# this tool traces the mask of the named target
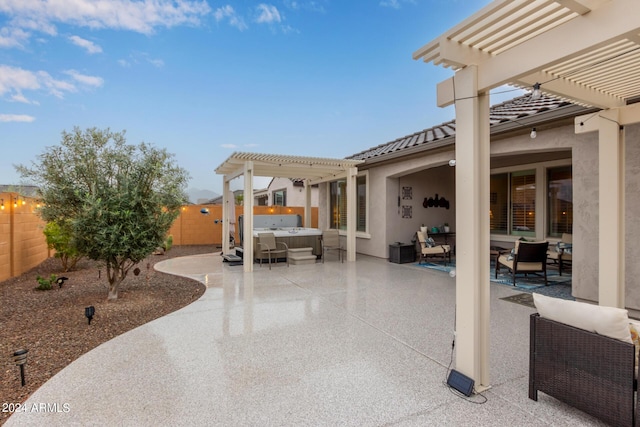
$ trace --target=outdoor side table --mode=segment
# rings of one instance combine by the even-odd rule
[[[416,253],[414,244],[409,244],[398,242],[389,245],[389,262],[398,263],[397,264],[415,262]]]

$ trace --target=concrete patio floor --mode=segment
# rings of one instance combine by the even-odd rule
[[[50,406],[41,412],[19,412],[8,419],[6,426],[39,425],[58,426],[81,425],[212,425],[231,426],[260,425],[421,426],[425,425],[492,426],[604,425],[591,417],[541,393],[537,403],[528,398],[529,315],[536,310],[499,299],[519,292],[503,285],[491,284],[491,389],[483,393],[487,403],[475,404],[456,396],[443,384],[451,358],[454,323],[455,280],[445,273],[360,255],[354,264],[328,260],[324,264],[258,267],[251,273],[244,273],[241,266],[229,266],[216,254],[171,259],[156,265],[157,270],[201,280],[208,288],[202,297],[191,305],[113,339],[79,358],[36,391],[25,404],[26,410],[43,409],[42,403]],[[477,403],[484,400],[478,395],[469,399]]]

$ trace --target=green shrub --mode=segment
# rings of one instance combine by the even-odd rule
[[[54,274],[50,274],[52,275],[47,279],[42,277],[38,275],[36,280],[40,284],[34,289],[43,291],[46,290],[51,290],[52,288],[52,284],[56,282],[57,278],[58,277]]]
[[[170,250],[172,246],[173,242],[173,238],[172,235],[169,235],[165,240],[163,248],[164,248],[165,252]]]

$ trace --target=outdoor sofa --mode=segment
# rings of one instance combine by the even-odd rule
[[[640,417],[639,406],[634,400],[637,389],[636,370],[636,349],[632,340],[626,336],[625,331],[629,331],[629,321],[625,310],[551,298],[534,294],[534,300],[539,312],[530,316],[530,353],[529,398],[537,401],[540,391],[615,426],[638,426]],[[543,317],[541,312],[549,313],[549,307],[543,307],[549,302],[560,312],[560,316],[581,327],[575,327],[562,322]],[[585,318],[576,322],[574,307],[579,310],[590,305],[584,314]],[[554,312],[548,317],[556,317]]]

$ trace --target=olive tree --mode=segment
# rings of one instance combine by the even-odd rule
[[[140,262],[162,244],[172,223],[178,216],[181,205],[186,201],[185,188],[189,178],[188,173],[176,165],[172,154],[142,142],[136,146],[126,144],[125,131],[113,133],[109,130],[90,128],[83,131],[76,127],[72,132],[63,131],[60,145],[47,148],[30,167],[19,165],[15,167],[24,179],[30,180],[39,187],[43,205],[39,212],[44,221],[71,224],[74,247],[91,259],[105,262],[109,285],[108,300],[117,300],[119,286],[126,277],[131,267]]]

